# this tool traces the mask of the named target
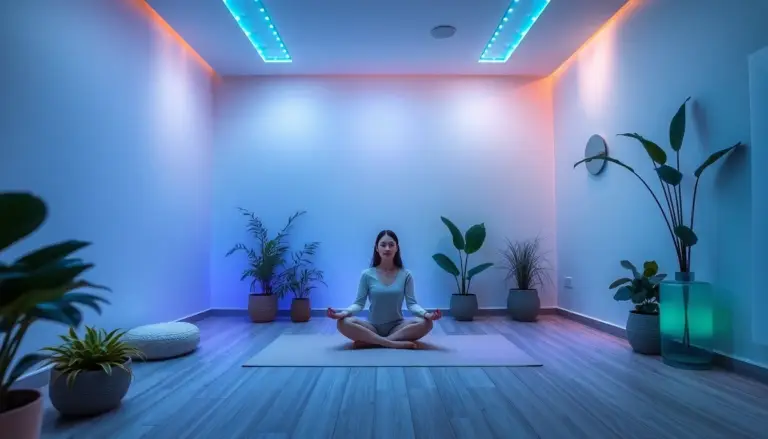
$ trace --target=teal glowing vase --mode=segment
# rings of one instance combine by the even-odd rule
[[[713,291],[710,283],[695,280],[694,272],[685,273],[677,272],[674,280],[661,282],[659,303],[660,308],[661,352],[664,363],[674,367],[688,369],[708,369],[712,367],[714,326],[713,309]]]

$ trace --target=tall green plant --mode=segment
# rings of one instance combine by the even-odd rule
[[[466,295],[470,294],[470,287],[473,277],[491,267],[494,263],[482,263],[468,270],[468,259],[470,255],[478,251],[484,243],[486,236],[486,231],[484,223],[474,225],[469,228],[463,236],[457,226],[445,217],[441,217],[442,221],[451,232],[453,244],[459,255],[459,267],[447,256],[441,253],[434,254],[431,258],[445,271],[455,277],[458,293],[462,295]]]
[[[644,148],[651,161],[660,183],[664,204],[648,184],[633,168],[614,158],[607,156],[603,153],[578,161],[574,164],[574,168],[583,163],[595,160],[603,160],[617,165],[625,169],[637,177],[653,198],[661,213],[668,229],[674,247],[678,262],[679,272],[688,274],[691,270],[691,248],[698,242],[698,238],[694,231],[695,208],[700,178],[704,171],[737,147],[743,146],[741,142],[711,154],[693,173],[695,180],[690,211],[690,218],[687,225],[684,216],[684,203],[681,185],[684,176],[680,169],[680,151],[683,144],[686,128],[686,106],[690,96],[681,105],[669,124],[669,140],[674,156],[674,161],[673,165],[668,164],[668,155],[659,145],[636,133],[626,133],[618,135],[636,139]]]
[[[0,334],[2,341],[0,348],[0,413],[10,409],[9,393],[13,384],[32,367],[49,358],[47,354],[40,352],[30,353],[15,361],[20,346],[26,333],[33,324],[39,321],[59,323],[69,327],[78,327],[84,318],[80,306],[88,307],[101,314],[101,304],[108,304],[107,300],[93,294],[81,291],[85,289],[95,289],[109,291],[106,287],[95,285],[78,277],[95,266],[70,256],[91,244],[87,242],[70,240],[43,247],[30,252],[11,263],[0,262]],[[48,217],[48,207],[42,199],[30,193],[18,192],[0,193],[0,253],[38,230]]]
[[[250,288],[253,293],[259,283],[262,295],[272,295],[277,294],[281,297],[285,290],[282,286],[284,281],[286,260],[290,252],[290,246],[288,242],[289,232],[295,220],[306,213],[306,211],[299,211],[290,216],[285,226],[274,237],[270,238],[268,230],[259,217],[252,212],[242,208],[238,208],[243,215],[247,217],[247,230],[256,241],[257,246],[253,248],[241,243],[234,246],[226,255],[227,257],[238,251],[244,252],[248,260],[248,267],[242,272],[241,280],[251,278]]]
[[[296,252],[292,255],[292,264],[286,271],[283,286],[285,291],[293,293],[295,298],[308,298],[311,292],[316,288],[318,283],[325,285],[323,271],[315,267],[311,259],[315,254],[321,243],[317,242],[306,243],[303,249]]]
[[[548,262],[545,255],[541,250],[541,241],[540,236],[536,238],[514,242],[507,240],[506,248],[501,251],[504,263],[503,267],[507,272],[506,279],[510,280],[514,279],[517,283],[518,289],[525,290],[535,289],[550,280]]]

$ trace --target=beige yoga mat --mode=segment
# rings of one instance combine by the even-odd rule
[[[420,348],[415,350],[406,350],[379,348],[352,349],[352,342],[340,335],[292,335],[286,334],[278,337],[245,363],[243,367],[436,367],[543,366],[502,335],[430,335],[419,341]]]

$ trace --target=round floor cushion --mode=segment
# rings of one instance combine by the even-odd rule
[[[152,360],[171,358],[190,353],[198,347],[200,339],[200,332],[198,327],[193,324],[184,322],[169,322],[140,326],[129,330],[124,336],[124,341],[144,353],[145,359]]]

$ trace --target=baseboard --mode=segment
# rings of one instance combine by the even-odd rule
[[[714,360],[714,364],[721,368],[755,380],[768,385],[768,367],[756,364],[744,359],[736,358],[723,353],[715,351]],[[626,331],[623,327],[591,317],[586,315],[562,308],[557,308],[557,314],[571,320],[600,331],[626,340]]]
[[[211,316],[220,317],[243,317],[247,316],[247,309],[235,308],[217,308],[205,311],[205,314],[203,318]],[[490,307],[486,308],[482,308],[478,310],[477,316],[502,316],[507,315],[507,311],[505,307]],[[321,317],[326,315],[326,308],[320,309],[312,309],[309,314],[314,317]],[[557,308],[553,307],[546,307],[541,309],[540,314],[545,315],[552,315],[557,313]],[[282,309],[278,311],[278,317],[290,317],[290,310]],[[369,310],[364,310],[355,315],[367,318]],[[443,316],[450,316],[450,310],[443,310]],[[404,312],[405,316],[409,313]]]
[[[14,389],[38,389],[48,385],[49,379],[49,371],[52,366],[48,365],[26,374],[19,378],[12,387]],[[211,308],[195,313],[173,320],[175,322],[182,322],[195,323],[211,315]]]

